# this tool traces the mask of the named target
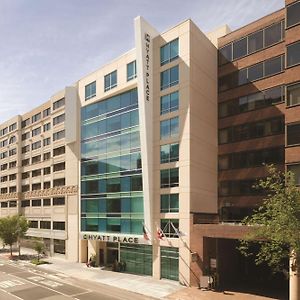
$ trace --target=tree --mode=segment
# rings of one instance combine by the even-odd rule
[[[2,239],[3,243],[10,246],[10,253],[12,257],[12,248],[13,244],[20,240],[20,238],[24,237],[27,231],[29,226],[28,222],[25,217],[17,215],[13,215],[15,216],[11,216],[5,217],[0,219],[0,238]],[[19,249],[19,254],[20,252],[20,247]]]
[[[37,253],[37,259],[39,263],[40,260],[40,256],[44,250],[45,248],[43,242],[39,240],[36,240],[34,243],[34,249]]]
[[[298,293],[297,289],[298,283],[297,273],[298,269],[297,262],[297,258],[300,257],[300,192],[295,183],[294,175],[291,171],[285,172],[278,171],[273,165],[267,166],[268,176],[264,179],[259,180],[255,188],[261,189],[266,195],[261,206],[256,210],[252,216],[247,217],[242,221],[245,225],[253,227],[241,242],[239,249],[245,256],[254,255],[251,250],[254,240],[259,246],[259,250],[255,258],[256,264],[266,263],[276,272],[282,272],[290,276],[290,299],[298,299]],[[290,269],[286,268],[285,262],[288,258],[290,261]]]

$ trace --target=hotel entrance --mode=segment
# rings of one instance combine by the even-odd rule
[[[112,243],[108,242],[107,245],[107,256],[106,265],[109,266],[114,265],[112,264],[116,261],[119,261],[119,243]]]

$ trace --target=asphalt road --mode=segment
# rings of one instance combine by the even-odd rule
[[[61,273],[45,272],[29,264],[17,262],[11,262],[4,260],[0,260],[0,300],[37,300],[41,299],[46,300],[68,300],[72,299],[85,300],[133,300],[152,299],[142,295],[140,295],[105,285],[88,281],[71,278]]]

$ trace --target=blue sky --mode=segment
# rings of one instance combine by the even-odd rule
[[[140,14],[159,31],[164,31],[189,17],[200,27],[203,32],[207,32],[227,23],[233,30],[279,9],[284,6],[284,0],[136,0],[0,0],[0,34],[1,38],[0,51],[0,123],[17,114],[23,114],[38,105],[48,100],[50,96],[123,53],[134,47],[133,19]]]

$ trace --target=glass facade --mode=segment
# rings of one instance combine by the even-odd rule
[[[139,133],[138,107],[137,90],[133,90],[87,106],[82,109],[81,170],[81,231],[88,231],[131,234],[142,234],[143,210],[142,172],[141,165],[141,155]]]
[[[147,275],[152,275],[152,246],[145,245],[127,244],[121,244],[120,249],[120,261],[125,263],[125,272],[128,273]]]
[[[178,248],[166,247],[160,247],[161,261],[161,278],[164,278],[177,281],[179,280],[179,250]]]

